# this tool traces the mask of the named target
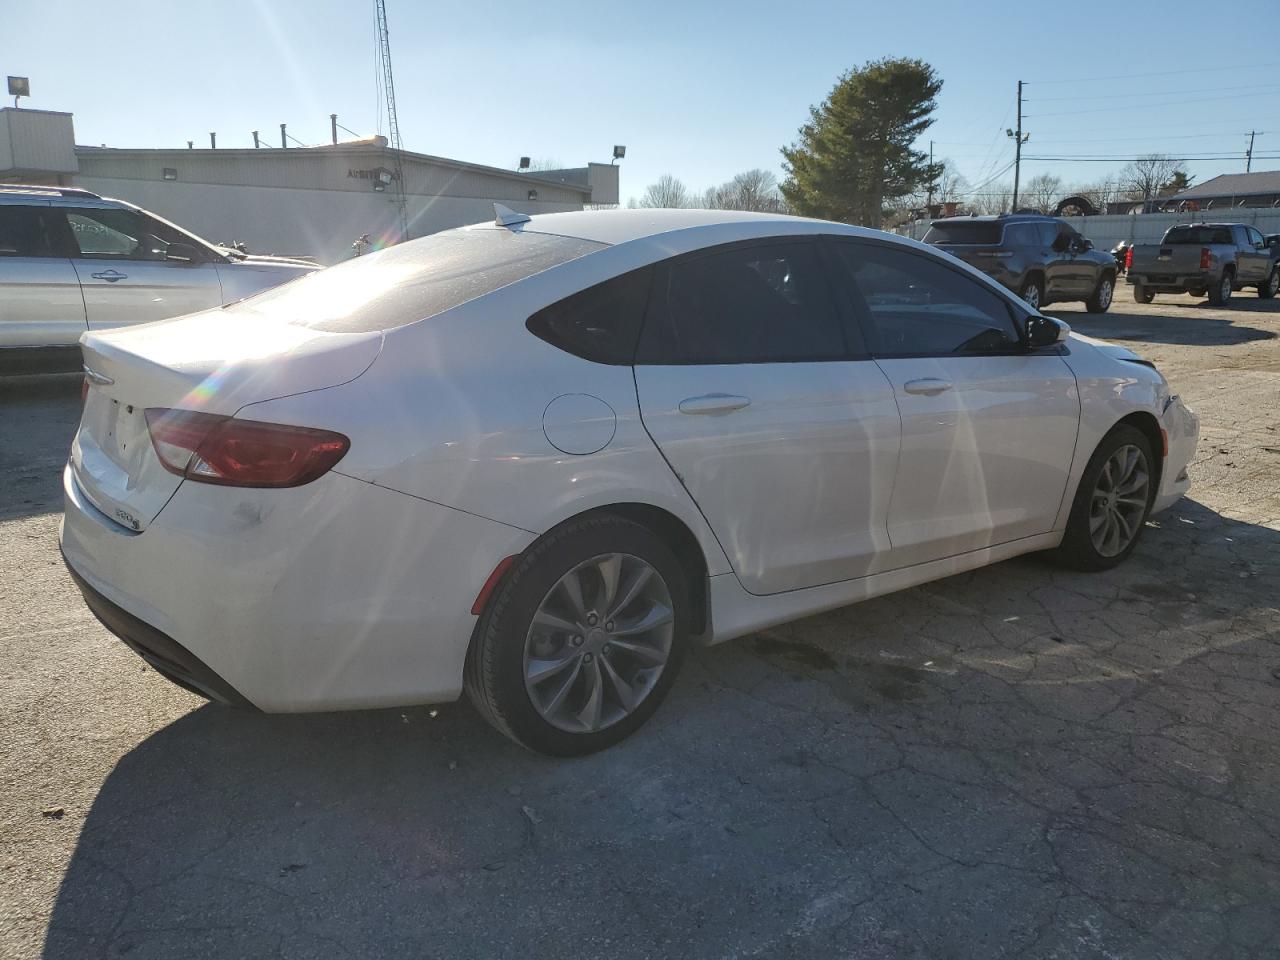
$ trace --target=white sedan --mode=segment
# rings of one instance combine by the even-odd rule
[[[785,217],[700,211],[612,211],[525,217],[500,209],[497,222],[439,233],[330,269],[224,309],[82,337],[88,395],[65,475],[66,510],[60,545],[93,613],[165,676],[214,699],[278,713],[452,701],[465,690],[494,726],[529,748],[563,756],[602,748],[632,733],[659,707],[691,642],[712,643],[1032,551],[1052,550],[1073,566],[1104,570],[1132,553],[1148,517],[1185,493],[1199,425],[1152,365],[1124,349],[1075,335],[962,263],[917,242],[845,225]]]

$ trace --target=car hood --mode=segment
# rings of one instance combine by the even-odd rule
[[[1148,363],[1145,358],[1126,347],[1107,341],[1094,338],[1072,331],[1069,336],[1070,340],[1080,341],[1088,344],[1095,349],[1107,356],[1120,360]]]
[[[235,251],[226,251],[226,248],[222,248],[230,258],[230,264],[235,265],[258,266],[290,266],[318,270],[321,266],[309,260],[293,257],[251,254],[246,255]]]

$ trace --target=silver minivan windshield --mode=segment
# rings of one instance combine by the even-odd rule
[[[425,319],[519,280],[604,248],[605,244],[574,238],[493,228],[456,229],[406,242],[311,274],[226,307],[229,312],[255,314],[267,320],[296,324],[331,332],[365,332],[390,329]]]

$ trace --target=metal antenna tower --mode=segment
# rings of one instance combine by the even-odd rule
[[[382,69],[388,125],[388,140],[392,158],[394,179],[394,202],[397,206],[399,234],[399,242],[408,239],[408,227],[407,204],[403,174],[402,153],[403,149],[398,124],[385,0],[374,0],[378,38],[378,55]]]

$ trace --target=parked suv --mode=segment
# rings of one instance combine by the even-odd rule
[[[1111,304],[1118,267],[1112,254],[1094,251],[1091,241],[1082,237],[1070,224],[1058,218],[1031,214],[958,217],[933,221],[923,241],[935,245],[980,270],[1013,291],[1034,308],[1061,301],[1085,301],[1088,311],[1102,314]]]
[[[86,331],[168,318],[230,303],[320,268],[306,261],[248,255],[209,243],[160,218],[130,204],[73,188],[0,185],[0,373],[79,367],[78,341]]]

